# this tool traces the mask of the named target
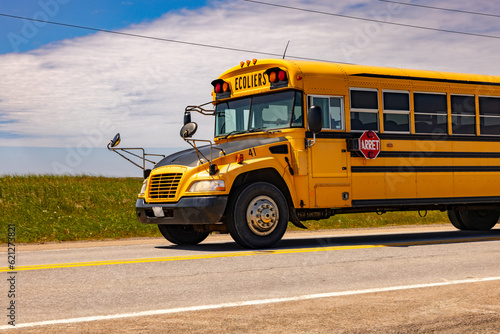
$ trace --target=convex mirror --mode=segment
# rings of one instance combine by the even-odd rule
[[[307,116],[307,122],[309,130],[316,134],[320,132],[322,130],[323,120],[323,115],[321,107],[317,106],[311,106],[308,111]]]
[[[196,133],[197,129],[197,124],[193,122],[188,122],[190,123],[186,123],[181,129],[180,132],[180,136],[183,138],[190,138]]]
[[[121,133],[117,133],[111,141],[109,145],[109,146],[113,148],[117,146],[120,142],[121,141],[120,134]]]

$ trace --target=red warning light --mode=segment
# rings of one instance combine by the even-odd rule
[[[286,72],[284,71],[280,71],[278,75],[279,80],[282,81],[286,80],[287,78]]]
[[[213,93],[218,94],[217,98],[228,98],[231,93],[231,88],[229,83],[221,79],[217,79],[211,82],[211,83],[214,89],[213,88]]]
[[[218,82],[215,87],[215,93],[220,93],[222,91],[221,86],[220,82],[219,84]]]
[[[271,85],[271,89],[273,89],[287,87],[288,85],[289,78],[288,77],[287,71],[278,67],[272,67],[274,68],[267,69],[264,73],[268,75]]]

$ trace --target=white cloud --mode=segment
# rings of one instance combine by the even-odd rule
[[[243,60],[263,57],[257,54],[228,51],[101,33],[89,36],[67,40],[31,52],[0,56],[0,146],[86,146],[103,147],[115,132],[121,132],[124,146],[185,147],[178,135],[185,106],[204,103],[211,99],[211,81],[224,71]],[[236,1],[215,1],[203,9],[170,13],[152,22],[132,26],[122,32],[149,36],[281,54],[290,39],[287,56],[298,56],[374,65],[500,75],[500,65],[496,60],[500,50],[497,40],[398,27]],[[287,0],[287,5],[316,10],[438,28],[500,35],[497,19],[407,7],[394,8],[385,2],[345,0],[332,2],[327,0]],[[488,0],[477,3],[459,0],[453,2],[453,8],[490,12],[494,12],[496,1]],[[210,138],[213,133],[213,119],[194,115],[200,126],[198,137]],[[425,1],[428,5],[450,7],[447,1]],[[16,135],[2,139],[2,132]]]

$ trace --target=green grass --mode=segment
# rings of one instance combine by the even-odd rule
[[[0,243],[7,243],[7,225],[16,224],[16,243],[41,243],[58,241],[95,240],[134,237],[161,237],[156,225],[145,225],[138,222],[135,215],[135,203],[137,194],[142,184],[142,180],[135,178],[111,178],[84,176],[0,176],[0,206],[2,231],[0,237]],[[389,226],[398,225],[444,223],[449,222],[443,212],[431,212],[424,218],[420,218],[416,212],[404,212],[402,213],[389,213],[380,216],[375,213],[343,215],[335,216],[325,220],[307,222],[306,226],[313,230],[320,229]]]
[[[63,241],[152,236],[160,236],[157,227],[138,223],[135,214],[135,206],[136,196],[142,184],[142,180],[134,178],[112,178],[81,176],[6,176],[0,178],[0,206],[2,231],[6,231],[0,236],[1,243],[6,243],[7,225],[16,224],[16,243],[41,243],[55,241]]]

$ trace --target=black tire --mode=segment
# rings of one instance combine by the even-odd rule
[[[450,221],[454,227],[461,230],[465,230],[467,229],[463,223],[463,222],[458,211],[459,210],[447,210],[448,217]]]
[[[278,188],[270,183],[262,182],[258,182],[246,186],[240,191],[235,200],[228,206],[227,219],[227,223],[228,229],[233,239],[241,246],[247,248],[265,248],[270,247],[281,239],[285,232],[288,224],[289,216],[288,205],[286,199]]]
[[[497,223],[500,217],[500,211],[496,210],[475,210],[459,209],[458,212],[461,220],[466,230],[477,230],[486,231],[492,229]]]
[[[193,226],[189,225],[170,225],[158,224],[158,227],[161,233],[166,239],[172,243],[179,245],[195,245],[201,242],[207,238],[210,232],[199,232],[195,230]]]

